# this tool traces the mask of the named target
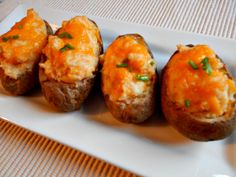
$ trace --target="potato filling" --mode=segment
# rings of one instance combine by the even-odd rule
[[[189,47],[180,45],[178,47],[178,53],[173,56],[169,63],[166,73],[167,73],[168,83],[167,94],[170,99],[176,104],[190,112],[195,113],[204,113],[206,117],[219,116],[224,115],[232,104],[235,98],[234,97],[236,94],[236,86],[234,80],[229,78],[222,62],[216,56],[216,55],[212,49],[205,45],[197,45],[193,47]]]
[[[155,76],[155,62],[152,58],[147,48],[144,44],[140,43],[137,38],[130,35],[126,35],[116,39],[108,48],[104,56],[103,61],[104,61],[102,75],[103,73],[104,86],[103,90],[105,94],[108,94],[111,100],[115,101],[120,100],[118,101],[127,100],[138,96],[142,96],[149,93],[152,88],[151,85],[153,84]]]
[[[47,41],[47,31],[45,23],[32,8],[27,11],[27,16],[22,19],[21,21],[16,23],[11,29],[11,30],[4,34],[0,38],[0,65],[4,70],[5,74],[15,78],[20,74],[26,70],[31,69],[32,65],[35,61],[39,59],[41,52]]]
[[[40,64],[40,67],[44,68],[45,72],[47,76],[56,80],[61,81],[68,83],[72,83],[83,79],[93,77],[98,63],[98,57],[100,53],[99,43],[101,42],[99,31],[95,24],[88,19],[84,16],[77,16],[68,21],[64,21],[61,28],[57,33],[57,35],[49,36],[48,43],[43,52],[47,59],[45,62]]]

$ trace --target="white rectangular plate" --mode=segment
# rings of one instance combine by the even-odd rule
[[[84,105],[81,110],[70,113],[59,113],[54,109],[45,101],[40,92],[33,94],[29,96],[15,97],[8,95],[1,87],[0,92],[0,116],[6,120],[30,130],[99,158],[103,159],[111,163],[144,176],[154,176],[169,177],[176,176],[187,177],[191,176],[200,177],[232,177],[236,175],[236,133],[224,140],[212,142],[196,142],[186,139],[172,128],[157,114],[143,124],[135,125],[121,123],[114,119],[105,107],[102,97],[94,91]],[[230,69],[235,71],[235,61],[236,41],[189,33],[173,31],[116,21],[89,16],[92,19],[97,23],[100,28],[104,42],[105,47],[119,35],[129,33],[138,33],[143,36],[151,48],[158,65],[159,72],[176,48],[176,44],[196,44],[201,43],[210,45],[218,54],[230,67]],[[31,4],[21,4],[5,19],[0,24],[0,34],[8,31],[13,24],[24,16],[27,9],[32,7],[46,20],[51,24],[59,26],[63,20],[69,19],[74,16],[79,14],[55,10]]]

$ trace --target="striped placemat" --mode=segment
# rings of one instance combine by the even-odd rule
[[[24,2],[33,2],[46,7],[74,12],[78,12],[82,14],[92,15],[105,18],[147,25],[155,27],[161,27],[169,29],[176,30],[198,33],[220,37],[236,39],[236,0],[161,0],[90,0],[40,0],[42,1],[34,0],[4,0],[4,2],[0,4],[1,13],[0,14],[0,20],[7,16],[7,14],[17,6],[17,4]]]
[[[112,19],[158,27],[204,34],[233,39],[236,39],[236,0],[223,0],[219,1],[213,0],[158,0],[79,0],[43,0],[39,1],[33,0],[29,0],[42,6],[46,6],[51,8],[69,11],[78,12],[82,14],[92,15],[109,19]],[[137,176],[134,174],[126,171],[100,160],[41,136],[9,123],[4,120],[0,120],[0,177],[27,176],[105,176]],[[25,2],[26,0],[16,1],[18,0],[6,0],[0,4],[0,20],[2,19],[21,2]]]
[[[29,176],[53,176],[70,177],[85,176],[89,176],[93,177],[97,176],[135,177],[136,175],[121,169],[103,161],[90,156],[86,154],[41,136],[17,126],[3,120],[0,120],[0,177]]]
[[[59,0],[56,2],[53,0],[48,0],[40,3],[49,7],[69,11],[79,12],[83,14],[87,14],[106,18],[147,25],[156,27],[160,27],[177,30],[199,33],[221,37],[227,38],[236,39],[236,0],[163,0],[94,0]]]

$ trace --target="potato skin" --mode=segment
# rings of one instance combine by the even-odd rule
[[[38,77],[39,67],[38,65],[40,61],[40,57],[37,59],[36,59],[33,65],[32,70],[28,71],[26,71],[16,79],[12,78],[4,73],[4,72],[3,68],[0,68],[0,73],[1,81],[3,88],[11,94],[16,96],[21,95],[27,94],[28,93],[32,90],[39,85],[39,81]],[[44,20],[47,30],[48,35],[53,33],[51,26],[49,25],[47,21]]]
[[[125,102],[115,102],[110,100],[108,96],[109,95],[104,95],[104,98],[107,106],[112,115],[119,120],[123,122],[130,123],[141,123],[152,115],[155,109],[155,98],[156,92],[154,91],[147,97],[146,97],[134,99],[132,101],[130,104],[126,104]]]
[[[38,85],[39,85],[38,74],[38,62],[36,62],[33,66],[32,70],[30,71],[26,71],[16,79],[12,78],[4,73],[4,69],[0,68],[0,72],[1,82],[4,89],[11,94],[16,96],[23,95],[28,93],[32,90]]]
[[[224,138],[230,135],[234,130],[236,126],[236,102],[233,107],[228,109],[227,114],[221,117],[216,117],[212,118],[212,121],[209,121],[209,118],[204,118],[204,116],[199,117],[198,115],[191,114],[180,109],[167,95],[166,91],[168,86],[167,82],[168,78],[167,74],[168,62],[162,71],[161,92],[161,99],[162,111],[165,117],[171,125],[172,125],[181,133],[185,136],[193,140],[200,141],[206,141],[219,140]],[[221,60],[224,65],[224,68],[229,78],[232,79],[225,65],[222,60]],[[174,55],[178,53],[177,50],[170,59],[171,60]],[[193,47],[193,45],[188,45],[189,47]]]
[[[80,109],[81,106],[89,94],[97,78],[98,69],[98,65],[94,71],[93,76],[94,74],[94,77],[88,78],[86,78],[80,81],[74,82],[76,83],[69,83],[61,82],[51,78],[47,77],[43,68],[39,67],[39,79],[43,94],[46,100],[52,105],[61,111],[65,112],[69,112],[74,111]],[[103,51],[103,43],[100,32],[99,34],[99,39],[98,39],[100,55]],[[42,54],[40,63],[46,61],[46,56]],[[93,21],[89,19],[95,26],[99,29],[96,23]],[[55,33],[56,36],[58,34],[60,29],[58,29]]]
[[[88,78],[78,82],[70,84],[69,83],[59,82],[53,79],[48,78],[45,74],[43,69],[41,67],[40,69],[39,76],[43,94],[48,102],[58,108],[62,111],[67,112],[73,111],[79,109],[81,105],[87,97],[94,83],[95,79],[95,77],[91,78]]]
[[[119,120],[126,123],[140,123],[144,121],[150,117],[154,112],[156,103],[156,96],[157,88],[158,74],[156,70],[155,74],[152,79],[153,79],[153,88],[149,95],[145,97],[141,97],[133,98],[132,99],[128,105],[126,102],[116,101],[116,102],[111,100],[108,95],[107,95],[103,92],[105,102],[109,110],[114,117]],[[117,39],[128,35],[134,37],[139,43],[143,45],[147,48],[150,55],[153,59],[153,56],[150,49],[144,40],[143,37],[138,34],[125,34],[127,35],[122,35],[117,37]],[[102,79],[101,86],[103,90],[104,84],[104,79]]]

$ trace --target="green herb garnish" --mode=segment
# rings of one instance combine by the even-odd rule
[[[2,40],[4,42],[6,42],[11,39],[18,39],[19,37],[19,35],[12,35],[14,36],[3,37]]]
[[[151,61],[150,64],[152,66],[156,63],[153,61]]]
[[[119,63],[121,64],[117,64],[116,67],[120,68],[124,67],[128,67],[128,63]]]
[[[146,75],[137,75],[137,78],[136,76],[137,80],[144,81],[144,82],[149,81],[149,77]]]
[[[9,39],[9,37],[3,37],[2,40],[3,42],[7,42]]]
[[[12,36],[12,39],[18,39],[19,37],[19,35],[16,35]]]
[[[116,67],[120,68],[127,67],[128,67],[128,64],[129,60],[127,58],[123,60],[122,63],[116,65]]]
[[[19,25],[18,28],[18,29],[22,29],[23,27],[23,25]]]
[[[197,70],[198,68],[198,66],[191,60],[187,63],[193,68],[191,69]]]
[[[187,99],[183,102],[185,103],[185,107],[190,107],[190,100]]]
[[[211,75],[212,71],[212,70],[211,66],[209,62],[209,58],[205,57],[201,62],[203,65],[203,70],[209,75]]]
[[[68,50],[72,50],[75,49],[72,45],[67,43],[67,44],[59,50],[62,52],[64,52]]]
[[[72,39],[73,38],[72,35],[67,32],[64,32],[58,35],[59,38],[65,38]]]

